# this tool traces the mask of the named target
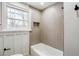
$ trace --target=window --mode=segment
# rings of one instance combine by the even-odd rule
[[[25,30],[29,29],[29,13],[25,11],[14,8],[10,7],[7,7],[7,29],[10,30]]]

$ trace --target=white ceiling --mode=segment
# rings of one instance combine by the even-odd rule
[[[29,5],[40,10],[42,10],[56,3],[57,2],[44,2],[44,5],[41,5],[42,2],[24,2],[24,3]]]

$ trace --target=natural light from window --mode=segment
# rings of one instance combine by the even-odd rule
[[[24,30],[27,30],[29,27],[29,13],[22,10],[16,9],[17,8],[7,7],[7,15],[8,13],[7,18],[8,18],[7,21],[7,28],[11,30],[22,30],[20,29]]]

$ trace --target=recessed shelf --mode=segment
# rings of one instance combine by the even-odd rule
[[[35,26],[39,26],[40,23],[38,22],[33,22],[34,27]]]

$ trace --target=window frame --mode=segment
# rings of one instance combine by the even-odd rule
[[[3,15],[2,20],[3,20],[2,23],[3,23],[2,28],[3,31],[31,31],[32,30],[31,27],[31,10],[28,10],[28,11],[24,9],[19,6],[13,5],[14,4],[4,3],[3,1],[2,6],[2,17]],[[8,21],[8,17],[7,8],[8,7],[22,11],[26,12],[27,14],[28,12],[28,21],[29,21],[28,25],[28,29],[25,28],[25,26],[22,30],[20,27],[17,29],[9,30],[7,26],[7,23],[6,18]],[[4,15],[4,13],[5,13],[5,14]],[[4,17],[4,18],[3,19],[3,17]],[[25,20],[24,19],[24,21],[25,21]]]

